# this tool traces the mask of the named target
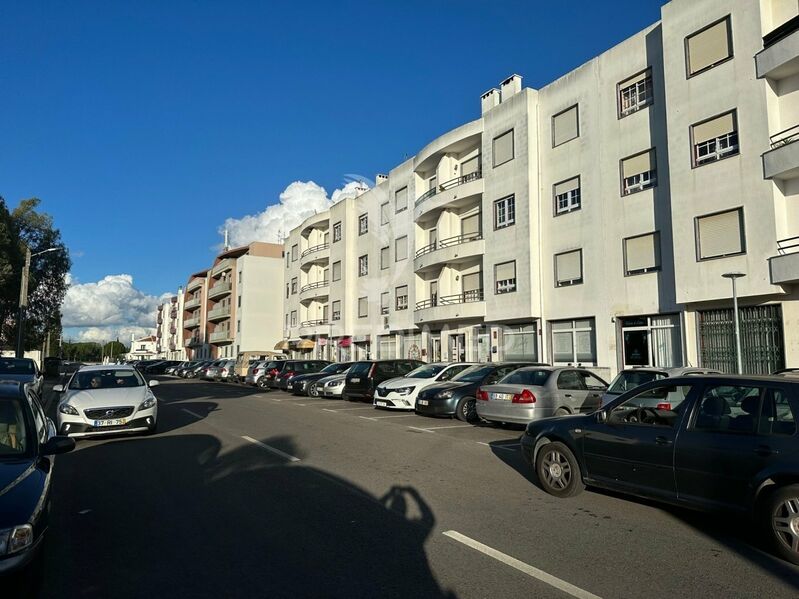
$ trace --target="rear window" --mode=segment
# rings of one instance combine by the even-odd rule
[[[0,374],[9,374],[13,375],[24,374],[34,374],[35,372],[32,360],[9,358],[0,358]]]
[[[358,362],[353,365],[348,372],[349,375],[353,375],[358,376],[367,374],[371,366],[371,362]]]
[[[606,393],[610,394],[619,395],[646,383],[662,379],[667,377],[666,373],[647,371],[642,371],[630,370],[619,373]]]
[[[498,384],[513,384],[537,386],[544,385],[550,376],[551,372],[547,370],[523,370],[516,370],[500,380]]]

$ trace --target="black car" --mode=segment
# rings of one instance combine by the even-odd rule
[[[294,376],[287,388],[295,395],[311,395],[318,396],[318,392],[312,387],[312,383],[331,375],[341,374],[347,371],[353,363],[351,362],[345,362],[341,363],[335,363],[329,364],[317,372],[299,375]]]
[[[14,358],[0,357],[0,381],[11,381],[24,383],[28,386],[36,393],[38,397],[42,397],[43,384],[44,378],[35,361],[28,358]]]
[[[165,360],[148,366],[144,368],[143,372],[149,375],[165,374],[168,367],[174,366],[181,363],[180,361],[172,360]]]
[[[454,376],[450,381],[438,383],[427,387],[419,392],[415,406],[415,412],[420,415],[431,416],[454,416],[463,421],[474,422],[478,420],[475,405],[477,391],[480,386],[494,384],[506,375],[519,368],[539,364],[530,362],[520,362],[518,363],[491,363],[475,365],[470,367]]]
[[[75,441],[70,438],[55,436],[55,426],[46,416],[36,396],[21,383],[1,382],[0,387],[0,575],[22,568],[33,559],[47,529],[51,488],[52,460],[49,456],[69,451],[75,447]]]
[[[278,363],[276,367],[272,369],[275,373],[267,382],[268,388],[287,390],[289,384],[296,376],[318,372],[330,364],[330,361],[320,360],[287,360]]]
[[[351,401],[373,401],[374,391],[379,384],[387,380],[403,376],[416,368],[425,364],[423,361],[408,359],[394,359],[389,360],[359,361],[353,364],[347,372],[344,389],[342,393],[342,398]]]
[[[524,460],[533,465],[542,487],[553,496],[566,497],[579,493],[586,484],[702,510],[722,511],[756,518],[778,555],[799,565],[799,438],[796,421],[799,416],[799,381],[788,377],[704,375],[663,379],[642,385],[622,395],[593,414],[541,419],[528,424],[521,443]]]

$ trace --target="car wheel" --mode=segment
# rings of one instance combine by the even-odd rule
[[[557,442],[547,444],[540,448],[536,457],[536,473],[541,484],[545,491],[557,497],[564,498],[573,496],[581,492],[584,488],[580,469],[576,459],[570,449],[562,443]]]
[[[317,397],[319,396],[319,392],[317,387],[314,383],[309,387],[308,394],[311,397]]]
[[[267,387],[267,383],[265,379],[262,378],[258,380],[256,384],[259,388],[264,389],[268,388]]]
[[[457,418],[462,421],[472,423],[478,420],[475,403],[476,399],[473,397],[464,397],[458,402],[455,414]]]
[[[763,515],[769,540],[776,554],[787,561],[799,565],[799,484],[785,486],[772,492],[765,501]]]
[[[561,407],[556,410],[554,414],[557,417],[570,415],[570,412],[565,408]]]

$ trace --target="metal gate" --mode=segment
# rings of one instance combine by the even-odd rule
[[[785,367],[784,356],[782,314],[780,305],[764,305],[762,306],[739,307],[743,373],[748,374],[767,374]],[[724,372],[735,373],[737,368],[735,351],[734,318],[733,309],[727,309],[698,311],[699,343],[700,362],[703,367],[718,369]]]

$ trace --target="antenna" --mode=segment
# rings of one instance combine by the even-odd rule
[[[229,230],[226,228],[224,231],[224,251],[228,251],[230,249],[229,242]]]

